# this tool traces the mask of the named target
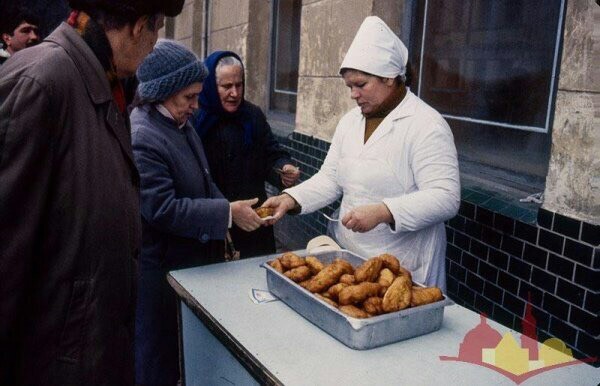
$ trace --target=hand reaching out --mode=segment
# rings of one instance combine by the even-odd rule
[[[273,219],[265,221],[264,225],[272,225],[284,216],[288,211],[292,209],[296,206],[296,201],[289,195],[285,193],[277,196],[270,197],[263,203],[262,207],[270,207],[274,209]]]
[[[232,215],[232,219],[235,224],[243,230],[248,232],[256,229],[263,224],[263,221],[252,208],[252,205],[254,205],[258,202],[258,198],[247,200],[242,200],[231,202],[230,205]]]

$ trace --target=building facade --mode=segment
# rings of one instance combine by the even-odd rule
[[[519,331],[527,304],[530,300],[540,342],[554,336],[566,342],[576,357],[599,356],[600,317],[600,71],[600,5],[592,0],[515,1],[511,2],[413,0],[188,0],[180,17],[168,20],[162,35],[182,42],[203,57],[215,50],[230,49],[240,54],[246,65],[246,98],[263,108],[275,133],[282,138],[307,180],[323,162],[339,118],[355,105],[337,70],[362,20],[371,14],[381,17],[403,40],[410,51],[411,90],[444,115],[453,131],[460,159],[462,198],[459,215],[447,222],[447,256],[448,294],[457,302]],[[277,237],[283,248],[303,248],[309,238],[326,233],[327,222],[319,212],[314,214],[287,218],[276,225]],[[330,215],[338,207],[336,202],[322,211]]]

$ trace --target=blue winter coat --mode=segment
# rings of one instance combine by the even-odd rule
[[[141,179],[142,247],[140,263],[140,277],[136,316],[136,383],[147,385],[162,384],[176,384],[179,377],[178,362],[176,298],[166,281],[166,273],[171,270],[223,261],[223,248],[229,217],[229,203],[213,183],[200,139],[189,124],[180,129],[173,120],[164,116],[150,104],[133,109],[131,116],[133,151]]]

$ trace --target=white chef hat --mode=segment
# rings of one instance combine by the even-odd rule
[[[384,22],[378,17],[374,16],[370,16],[365,18],[352,42],[346,55],[340,67],[340,73],[343,68],[359,70],[371,74],[386,78],[392,78],[405,75],[408,56],[408,51],[406,47],[402,42]]]

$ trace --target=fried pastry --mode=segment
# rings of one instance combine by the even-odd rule
[[[341,276],[339,280],[340,283],[344,283],[350,285],[356,284],[356,280],[354,276],[354,275],[349,274],[345,274]]]
[[[326,292],[329,298],[334,299],[338,299],[339,293],[346,287],[348,287],[348,284],[342,283],[338,283],[328,288]]]
[[[351,305],[350,305],[339,306],[339,310],[347,315],[348,315],[355,318],[362,318],[360,319],[371,317],[368,313],[361,309],[355,306]]]
[[[386,292],[383,298],[382,307],[385,312],[393,312],[401,310],[411,305],[412,282],[407,276],[398,276]]]
[[[355,278],[358,283],[365,282],[373,282],[377,280],[380,271],[382,266],[382,260],[378,257],[374,257],[368,260],[355,270]]]
[[[345,305],[361,303],[365,300],[370,297],[377,296],[381,287],[378,283],[363,282],[356,285],[348,286],[344,288],[339,292],[338,299],[338,303],[341,305]]]
[[[280,260],[282,265],[285,270],[292,269],[301,266],[306,265],[305,259],[291,252],[287,252],[289,253],[285,253],[278,259]]]
[[[336,308],[338,307],[338,304],[336,302],[329,298],[325,297],[320,294],[316,293],[315,296],[327,303]]]
[[[254,210],[260,218],[264,218],[269,217],[274,215],[274,208],[270,207],[257,207],[259,208],[255,208]]]
[[[316,274],[322,270],[325,266],[319,259],[314,256],[306,256],[305,261],[312,273],[312,274]]]
[[[344,267],[340,264],[333,263],[329,265],[324,268],[311,279],[306,288],[311,292],[316,293],[320,293],[327,289],[338,282],[339,278],[344,274]]]
[[[381,297],[368,297],[363,303],[363,307],[366,312],[373,315],[378,315],[384,313],[382,305],[382,301],[383,301]]]
[[[400,264],[398,259],[394,256],[390,254],[385,253],[380,255],[379,254],[379,258],[382,260],[383,267],[388,269],[394,273],[394,275],[398,275],[400,268]]]
[[[311,274],[309,267],[305,265],[304,265],[289,270],[284,272],[284,275],[292,280],[297,283],[301,282],[310,278]]]
[[[443,299],[443,295],[441,291],[438,287],[429,287],[425,288],[417,287],[413,287],[412,290],[411,303],[411,307],[423,305],[431,303],[436,302]]]
[[[284,272],[284,269],[279,258],[269,262],[268,264],[276,270],[277,272],[282,273]]]

